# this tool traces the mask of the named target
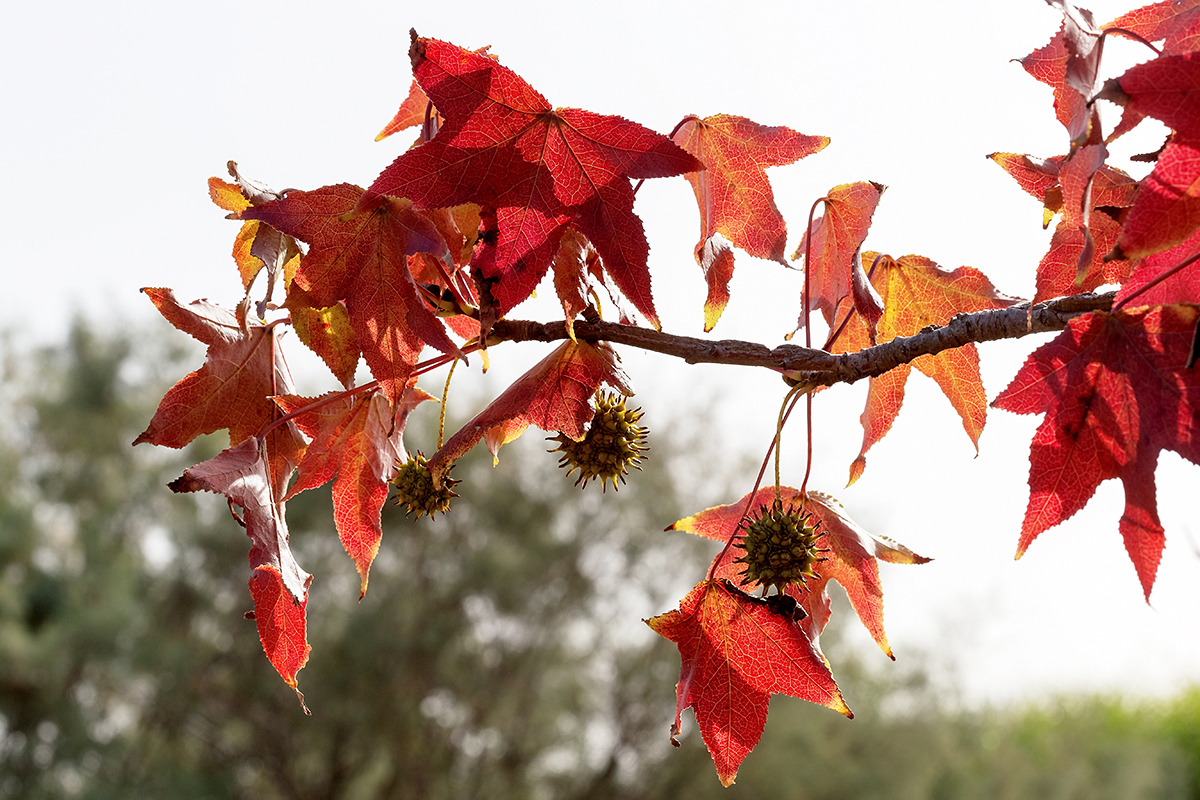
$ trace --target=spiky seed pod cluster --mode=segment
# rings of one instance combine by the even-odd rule
[[[625,407],[625,398],[613,393],[602,392],[596,395],[596,411],[583,438],[576,442],[562,432],[548,439],[560,445],[548,452],[563,452],[558,465],[568,467],[567,475],[579,471],[575,486],[585,486],[593,479],[598,478],[604,492],[609,481],[617,490],[617,480],[624,484],[628,468],[640,469],[641,454],[647,451],[647,430],[638,424],[644,413],[639,409],[630,410]]]
[[[763,506],[745,525],[743,537],[735,546],[741,548],[745,553],[735,561],[744,564],[742,585],[758,583],[765,587],[775,586],[780,593],[789,585],[802,584],[808,579],[817,577],[816,565],[825,560],[822,554],[829,552],[827,548],[817,547],[820,535],[818,520],[814,525],[809,514],[789,504],[786,508],[777,500],[771,507]]]
[[[407,505],[406,516],[414,513],[417,520],[423,513],[432,517],[437,513],[447,513],[451,499],[459,496],[451,490],[460,482],[447,476],[442,477],[441,487],[435,487],[432,474],[422,453],[418,452],[403,462],[398,462],[398,471],[391,481],[397,490],[394,501],[397,505]]]

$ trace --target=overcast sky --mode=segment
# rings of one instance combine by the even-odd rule
[[[0,29],[0,162],[6,190],[0,200],[0,262],[9,292],[2,323],[26,341],[54,341],[77,310],[114,327],[156,321],[139,286],[173,286],[181,298],[236,304],[240,288],[229,252],[237,227],[207,200],[205,181],[236,159],[246,174],[276,187],[310,188],[345,181],[366,185],[411,141],[408,133],[375,143],[409,86],[408,29],[475,49],[484,44],[555,104],[624,115],[666,133],[686,114],[731,113],[833,139],[824,152],[771,172],[792,251],[811,202],[835,184],[864,179],[888,184],[866,246],[897,255],[918,252],[950,268],[965,264],[981,268],[1003,293],[1027,297],[1050,234],[1040,229],[1041,207],[984,156],[997,150],[1052,156],[1066,151],[1066,136],[1052,114],[1050,92],[1010,61],[1048,42],[1059,21],[1042,0],[775,2],[612,2],[604,3],[356,3],[274,2],[6,4]],[[930,380],[913,374],[905,409],[892,433],[871,454],[862,480],[842,490],[862,435],[857,423],[866,387],[842,387],[818,397],[815,486],[838,496],[861,523],[937,560],[923,567],[883,567],[889,639],[898,657],[937,647],[953,657],[969,700],[988,703],[1080,688],[1163,694],[1200,677],[1200,567],[1191,499],[1197,469],[1165,453],[1158,474],[1161,515],[1169,537],[1152,608],[1146,605],[1116,529],[1123,498],[1116,482],[1105,483],[1085,512],[1041,537],[1019,563],[1012,560],[1027,495],[1028,443],[1038,419],[992,412],[977,460],[956,416]],[[775,378],[739,369],[683,366],[628,352],[626,362],[650,421],[685,420],[704,398],[721,398],[713,439],[733,453],[764,452],[784,386]],[[691,255],[699,224],[690,189],[682,178],[647,182],[635,206],[647,226],[657,301],[666,331],[702,336],[704,285]],[[712,335],[779,343],[798,314],[799,275],[739,254],[730,307]],[[983,347],[985,385],[993,399],[1035,344],[1031,339]],[[543,345],[492,353],[497,369],[474,385],[497,393],[501,379],[544,355]],[[796,428],[785,435],[785,480],[800,483],[804,434]],[[1148,54],[1134,44],[1114,41],[1106,54],[1112,76]],[[1163,131],[1150,129],[1121,153],[1156,149]],[[1110,20],[1129,6],[1094,3],[1098,21]],[[513,316],[540,314],[547,306],[530,305]],[[312,378],[310,392],[333,388]]]

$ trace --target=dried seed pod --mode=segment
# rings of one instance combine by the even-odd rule
[[[817,545],[820,537],[819,522],[811,524],[811,515],[791,505],[785,507],[777,500],[772,506],[759,508],[758,515],[745,524],[743,537],[735,545],[745,552],[736,562],[744,564],[742,585],[758,583],[766,587],[775,586],[780,593],[789,585],[802,584],[808,579],[817,577],[815,566],[826,559],[821,555],[830,551]]]
[[[596,411],[582,440],[576,441],[562,433],[548,439],[559,444],[551,452],[563,452],[558,465],[568,467],[568,475],[576,471],[580,472],[575,484],[586,486],[593,478],[599,478],[604,492],[608,481],[617,489],[617,479],[624,483],[628,468],[640,469],[641,454],[648,450],[646,429],[638,424],[643,415],[641,409],[626,410],[625,398],[611,393],[599,393],[596,397]]]
[[[398,464],[398,473],[390,480],[397,490],[394,501],[397,505],[407,505],[406,516],[415,513],[417,520],[423,513],[432,517],[437,513],[447,513],[451,498],[459,496],[451,490],[460,482],[447,476],[443,476],[440,488],[435,487],[432,475],[427,465],[427,460],[420,451],[414,455],[410,455],[407,461]]]

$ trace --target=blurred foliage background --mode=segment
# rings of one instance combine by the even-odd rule
[[[312,656],[299,681],[314,715],[308,718],[261,653],[249,610],[247,541],[218,496],[173,495],[163,484],[224,446],[218,435],[181,453],[129,447],[169,382],[200,363],[197,353],[166,344],[156,335],[121,338],[79,323],[63,346],[31,352],[4,347],[0,393],[0,798],[665,798],[672,797],[875,798],[1200,798],[1200,688],[1162,703],[1080,695],[1033,707],[973,710],[954,707],[922,664],[876,666],[839,642],[836,624],[822,640],[856,720],[789,698],[775,697],[764,737],[730,790],[721,789],[689,714],[681,749],[669,747],[678,653],[637,621],[674,606],[711,558],[711,543],[661,529],[721,494],[698,485],[712,464],[725,464],[729,475],[707,475],[709,483],[737,478],[737,467],[683,434],[653,435],[651,459],[617,495],[575,490],[533,433],[504,449],[500,470],[478,453],[456,470],[462,496],[445,518],[412,522],[388,505],[383,544],[365,600],[357,602],[358,578],[336,539],[327,492],[308,492],[289,504],[289,522],[299,562],[316,575],[309,609]]]

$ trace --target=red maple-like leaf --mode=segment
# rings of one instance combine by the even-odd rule
[[[1144,258],[1118,291],[1114,302],[1117,306],[1168,305],[1176,303],[1200,303],[1200,263],[1194,261],[1183,269],[1167,276],[1176,266],[1200,253],[1200,229],[1184,242],[1170,249]]]
[[[726,787],[733,783],[740,763],[760,739],[766,720],[769,699],[774,694],[785,694],[832,708],[848,717],[853,717],[825,662],[797,624],[723,580],[708,580],[697,585],[680,603],[680,608],[645,621],[652,629],[678,646],[682,662],[677,691],[677,711],[671,737],[679,734],[683,709],[693,708],[701,734],[713,758],[721,781]]]
[[[1101,96],[1122,104],[1130,111],[1159,119],[1176,132],[1158,156],[1153,173],[1143,180],[1118,242],[1118,252],[1131,259],[1143,257],[1178,245],[1200,227],[1200,55],[1189,53],[1182,55],[1166,55],[1132,68],[1119,78],[1107,84]]]
[[[944,325],[957,314],[1007,307],[1019,300],[999,293],[984,274],[971,266],[948,270],[922,256],[910,255],[897,259],[867,251],[863,260],[873,264],[871,282],[884,302],[884,313],[877,326],[876,341],[885,342],[903,336],[911,336],[930,325]],[[978,351],[972,343],[934,355],[924,355],[883,375],[870,378],[867,402],[861,420],[865,432],[860,452],[850,469],[850,484],[857,480],[865,467],[867,451],[889,431],[900,410],[910,369],[914,367],[936,381],[962,420],[963,428],[976,448],[986,420],[987,401],[980,374]],[[833,346],[832,352],[855,352],[872,344],[869,328],[846,299],[837,313],[837,320],[851,316]]]
[[[290,395],[273,398],[282,410],[289,414],[297,412],[294,421],[312,440],[299,464],[297,477],[284,500],[334,479],[332,493],[335,525],[344,548],[353,559],[360,577],[360,597],[366,593],[370,566],[378,550],[382,536],[381,511],[388,494],[388,482],[396,473],[398,463],[407,459],[402,440],[408,416],[421,402],[435,398],[415,386],[408,386],[395,409],[383,393],[373,391],[364,396],[348,396],[337,392],[322,398],[307,398]]]
[[[528,297],[547,271],[566,225],[572,225],[593,243],[616,284],[653,325],[658,326],[646,265],[648,247],[640,220],[632,213],[633,193],[629,178],[665,177],[698,170],[702,165],[664,136],[625,119],[574,109],[555,109],[518,75],[490,58],[438,40],[418,38],[414,30],[410,54],[416,79],[446,120],[434,139],[401,155],[375,181],[363,201],[380,194],[409,198],[420,208],[447,207],[470,201],[495,209],[494,240],[481,243],[472,262],[480,280],[489,281],[499,316]]]
[[[202,300],[181,306],[170,289],[147,288],[142,290],[171,324],[209,346],[203,367],[180,380],[166,393],[147,428],[134,440],[135,445],[143,442],[179,449],[201,435],[227,428],[233,446],[260,432],[281,415],[269,397],[295,391],[274,327],[255,323],[238,314]],[[274,484],[280,496],[305,443],[295,426],[290,423],[273,428],[266,438]]]
[[[1188,53],[1200,48],[1200,0],[1165,0],[1126,13],[1104,26],[1104,28],[1120,28],[1134,33],[1151,42],[1165,40],[1162,52],[1167,55]]]
[[[765,173],[766,167],[788,164],[819,151],[829,144],[829,137],[805,135],[785,127],[768,127],[742,117],[721,114],[702,118],[690,116],[676,129],[673,140],[704,165],[705,170],[685,174],[696,196],[701,216],[701,235],[695,249],[696,260],[704,271],[709,289],[705,309],[705,331],[712,329],[728,301],[728,284],[732,274],[732,253],[712,238],[717,233],[750,255],[785,264],[786,225],[775,204],[770,184]]]
[[[1063,216],[1055,229],[1048,252],[1038,266],[1034,302],[1093,289],[1105,283],[1118,283],[1128,276],[1132,263],[1128,260],[1106,258],[1120,235],[1119,210],[1131,205],[1137,190],[1137,183],[1124,171],[1103,164],[1104,149],[1103,145],[1088,145],[1077,149],[1074,155],[1042,159],[1009,153],[994,153],[990,157],[1011,175],[1025,191],[1044,202],[1044,225],[1060,212]]]
[[[415,79],[411,84],[407,95],[394,116],[376,137],[375,141],[381,141],[393,134],[412,126],[423,124],[426,118],[429,100]]]
[[[809,639],[815,644],[829,619],[830,603],[826,584],[835,579],[845,590],[860,620],[886,654],[894,658],[884,633],[882,591],[876,558],[895,563],[920,564],[930,560],[892,541],[870,534],[851,520],[834,498],[819,492],[810,492],[806,497],[792,487],[780,486],[779,496],[785,506],[789,504],[808,512],[821,522],[817,546],[830,551],[825,561],[817,566],[818,579],[809,581],[802,586],[789,586],[788,590],[808,615],[802,622]],[[763,509],[768,509],[775,503],[776,493],[774,486],[759,489],[753,496],[746,495],[737,503],[714,507],[674,523],[668,530],[681,530],[723,542],[742,535],[738,528],[746,516]],[[718,559],[713,576],[743,583],[742,564],[734,562],[738,552],[729,547]],[[750,591],[760,587],[758,582],[746,585]]]
[[[1029,75],[1053,88],[1053,106],[1058,120],[1066,128],[1071,141],[1081,141],[1087,138],[1090,115],[1086,98],[1076,89],[1068,85],[1066,78],[1069,54],[1064,29],[1060,30],[1047,45],[1034,51],[1019,61]]]
[[[567,340],[511,385],[486,408],[450,438],[427,463],[434,476],[439,476],[483,438],[494,457],[503,444],[513,441],[531,425],[546,431],[560,431],[576,441],[585,435],[585,425],[595,416],[590,400],[602,384],[607,384],[623,394],[632,394],[628,379],[620,369],[618,356],[607,342],[591,343]]]
[[[263,648],[272,664],[303,701],[297,686],[296,674],[306,662],[310,648],[306,640],[306,607],[312,576],[299,567],[291,553],[283,503],[271,478],[266,449],[258,437],[250,437],[213,458],[189,468],[169,486],[176,493],[208,491],[225,495],[230,503],[242,508],[241,522],[252,542],[249,559],[253,575],[248,584],[256,607],[254,614]]]
[[[877,295],[872,297],[858,254],[869,229],[873,213],[886,186],[871,182],[857,182],[834,187],[823,197],[825,213],[813,221],[811,243],[803,240],[793,255],[793,260],[804,256],[810,295],[803,300],[810,308],[821,309],[827,322],[832,323],[833,313],[843,298],[852,297],[856,310],[866,318],[876,318],[883,311]],[[801,314],[800,325],[805,320]]]
[[[437,317],[421,296],[409,267],[408,257],[421,253],[450,257],[442,235],[428,218],[413,209],[408,200],[380,197],[356,211],[363,192],[357,187],[342,183],[309,192],[293,191],[282,199],[245,210],[243,218],[259,219],[309,244],[309,251],[303,256],[294,279],[317,308],[328,308],[344,300],[355,338],[372,373],[393,401],[398,401],[421,352],[427,344],[451,355],[460,353]]]
[[[1200,463],[1200,372],[1191,359],[1200,313],[1196,306],[1174,305],[1104,313],[1099,311],[1073,320],[1057,338],[1035,351],[993,405],[1019,414],[1045,413],[1031,445],[1030,496],[1017,549],[1018,558],[1041,532],[1069,518],[1087,503],[1102,480],[1121,478],[1127,502],[1119,528],[1148,600],[1165,540],[1156,510],[1154,473],[1160,451],[1169,448],[1194,463]]]

